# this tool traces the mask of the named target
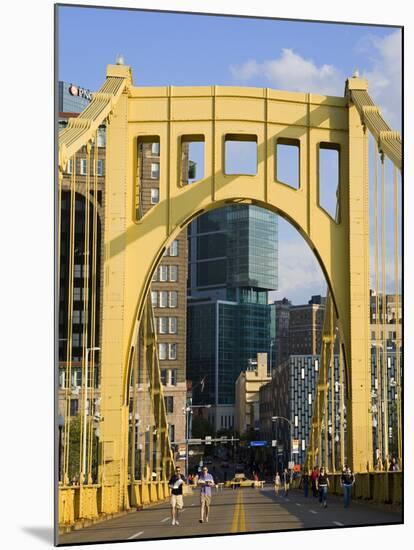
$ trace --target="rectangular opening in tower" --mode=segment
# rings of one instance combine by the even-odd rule
[[[340,144],[320,142],[319,146],[318,165],[318,205],[335,221],[339,223],[340,176]]]
[[[276,144],[276,179],[277,181],[295,189],[299,189],[300,185],[300,142],[298,139],[284,138],[278,138]]]
[[[257,135],[231,134],[226,134],[224,142],[224,173],[227,175],[257,175],[257,161],[258,157],[257,152]]]

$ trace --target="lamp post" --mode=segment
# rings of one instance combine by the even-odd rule
[[[193,413],[192,409],[205,408],[211,408],[211,404],[203,405],[194,405],[188,404],[185,408],[186,422],[185,438],[186,444],[186,475],[188,478],[189,458],[189,440],[191,436],[190,420]],[[192,403],[191,397],[188,403]]]
[[[84,427],[83,431],[82,452],[81,478],[81,483],[85,484],[86,472],[86,458],[87,436],[87,404],[88,382],[88,356],[89,352],[101,350],[99,347],[86,348],[85,367],[85,372],[84,395]]]
[[[287,418],[283,416],[272,416],[272,423],[277,421],[278,420],[282,420],[286,421],[289,425],[289,430],[290,448],[290,460],[292,463],[292,455],[293,457],[292,448],[292,422]]]

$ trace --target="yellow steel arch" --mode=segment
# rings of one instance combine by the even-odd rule
[[[91,137],[103,118],[107,118],[106,188],[104,242],[104,271],[101,368],[101,449],[100,481],[115,488],[119,508],[127,507],[128,390],[131,355],[145,307],[151,276],[167,245],[194,217],[208,210],[239,202],[262,206],[282,215],[297,227],[316,255],[325,274],[335,307],[347,370],[348,399],[347,404],[348,460],[355,471],[365,471],[372,459],[370,403],[370,371],[367,135],[361,119],[361,104],[368,101],[366,81],[356,78],[348,79],[345,98],[276,91],[268,89],[223,87],[219,86],[138,88],[133,86],[130,67],[109,65],[107,72],[107,81],[88,109],[62,133],[59,163],[61,170],[68,158]],[[137,142],[154,138],[160,141],[160,202],[139,219],[140,182],[137,156]],[[340,154],[338,223],[319,205],[319,147],[335,147]],[[224,169],[224,150],[226,135],[257,140],[257,175],[226,175]],[[300,187],[295,189],[276,180],[276,142],[294,140],[299,145]],[[205,140],[204,179],[191,185],[183,185],[181,174],[181,143],[183,138]],[[393,151],[395,138],[388,132],[379,136],[385,142],[391,140]],[[363,112],[370,124],[370,108],[364,108]],[[354,103],[353,93],[362,101]]]

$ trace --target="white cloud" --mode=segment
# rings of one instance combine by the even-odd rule
[[[278,299],[285,297],[293,301],[293,303],[307,303],[311,296],[315,294],[320,294],[325,295],[327,287],[323,273],[313,253],[305,241],[299,235],[292,241],[279,240],[279,282],[277,294]]]
[[[261,62],[251,59],[239,65],[230,66],[230,70],[235,81],[239,83],[246,83],[255,78],[263,78],[267,80],[270,86],[275,88],[296,91],[306,91],[330,95],[343,96],[345,80],[348,76],[339,68],[330,64],[317,65],[312,59],[308,59],[291,49],[283,48],[279,57]],[[380,108],[385,119],[391,127],[400,130],[401,123],[401,30],[396,30],[382,37],[368,34],[356,44],[354,49],[356,54],[362,61],[363,65],[359,67],[361,77],[367,79],[369,84],[369,92],[375,102]]]
[[[245,82],[254,77],[261,76],[266,78],[271,85],[279,89],[283,89],[295,91],[307,91],[324,94],[333,95],[342,95],[343,93],[345,78],[337,68],[332,65],[325,64],[318,66],[310,59],[306,59],[292,50],[286,48],[282,50],[280,57],[260,63],[254,60],[249,60],[243,64],[229,67],[234,78],[239,81]]]
[[[401,128],[401,71],[402,67],[401,46],[401,30],[396,30],[391,33],[381,38],[371,35],[369,35],[357,45],[357,51],[366,54],[370,60],[371,66],[362,68],[361,76],[368,80],[369,88],[369,92],[375,103],[379,106],[382,111],[383,116],[390,126],[397,129]]]

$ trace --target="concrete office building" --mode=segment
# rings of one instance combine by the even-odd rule
[[[250,363],[246,370],[242,371],[236,381],[235,398],[235,419],[234,427],[237,432],[241,434],[260,428],[259,422],[260,418],[259,411],[259,391],[261,387],[269,382],[271,378],[268,373],[268,360],[267,353],[257,353],[257,360]]]

